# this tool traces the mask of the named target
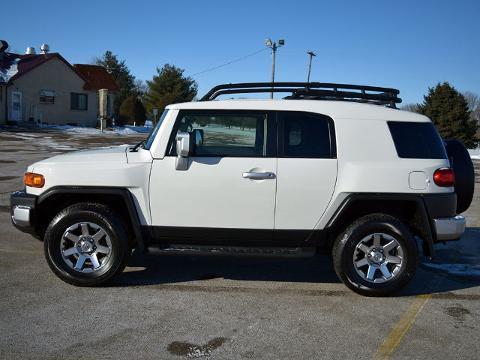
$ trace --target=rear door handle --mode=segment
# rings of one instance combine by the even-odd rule
[[[242,174],[243,178],[255,180],[274,179],[275,179],[275,174],[271,172],[245,172]]]

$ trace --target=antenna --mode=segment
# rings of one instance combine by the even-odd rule
[[[307,51],[307,55],[309,55],[309,60],[308,71],[307,80],[308,84],[310,82],[311,66],[312,62],[312,58],[316,56],[316,55],[313,51],[309,50],[311,51]]]

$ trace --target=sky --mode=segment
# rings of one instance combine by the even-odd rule
[[[311,81],[348,83],[399,88],[404,104],[421,102],[428,88],[440,82],[448,81],[460,91],[471,91],[480,95],[480,0],[352,1],[252,1],[248,0],[236,1],[154,1],[99,1],[85,0],[81,2],[24,0],[10,3],[0,9],[0,38],[9,42],[11,51],[24,52],[27,46],[39,48],[42,43],[48,43],[52,52],[59,52],[71,63],[89,63],[109,49],[125,62],[137,79],[150,80],[158,68],[169,62],[185,70],[185,75],[192,75],[264,49],[255,55],[221,68],[192,76],[198,83],[200,96],[219,83],[259,81],[271,81],[271,54],[264,44],[266,38],[285,40],[285,45],[277,50],[276,81],[306,81],[308,60],[307,51],[312,50],[317,53],[312,66]]]

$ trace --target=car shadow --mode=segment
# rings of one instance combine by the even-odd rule
[[[331,258],[328,254],[320,254],[306,258],[280,258],[236,256],[208,256],[200,255],[196,256],[177,254],[134,254],[131,259],[125,272],[109,285],[118,287],[162,285],[217,279],[252,281],[330,284],[341,283],[333,269]],[[454,264],[470,264],[477,267],[480,263],[475,259],[480,258],[480,228],[468,228],[463,238],[457,242],[450,242],[442,248],[437,246],[434,262],[421,256],[421,262],[414,279],[396,296],[413,296],[417,295],[450,293],[454,291],[480,286],[480,277],[453,274],[448,271]],[[477,257],[472,260],[472,250]],[[436,264],[447,265],[443,268]]]
[[[332,267],[330,257],[325,255],[318,255],[306,258],[281,258],[234,256],[209,256],[201,255],[195,256],[171,254],[164,254],[160,255],[154,254],[134,254],[131,259],[125,272],[111,285],[118,286],[135,286],[159,284],[167,284],[218,278],[234,280],[297,282],[313,283],[318,282],[335,283],[339,282]]]

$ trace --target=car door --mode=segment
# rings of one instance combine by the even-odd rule
[[[182,110],[178,114],[170,139],[165,158],[153,160],[150,184],[150,197],[153,229],[155,237],[159,240],[168,238],[191,242],[198,241],[202,243],[240,240],[271,239],[274,225],[276,178],[276,130],[270,114],[264,111],[228,111]],[[186,132],[195,137],[195,146],[188,160],[188,168],[184,170],[176,170],[176,158],[175,139],[177,134]]]
[[[337,163],[334,124],[332,119],[326,116],[314,113],[290,111],[278,112],[279,141],[277,172],[278,177],[277,182],[275,221],[275,233],[279,237],[283,234],[288,234],[288,240],[305,239],[312,231],[326,209],[334,192],[337,175]],[[281,230],[296,230],[285,232]]]

